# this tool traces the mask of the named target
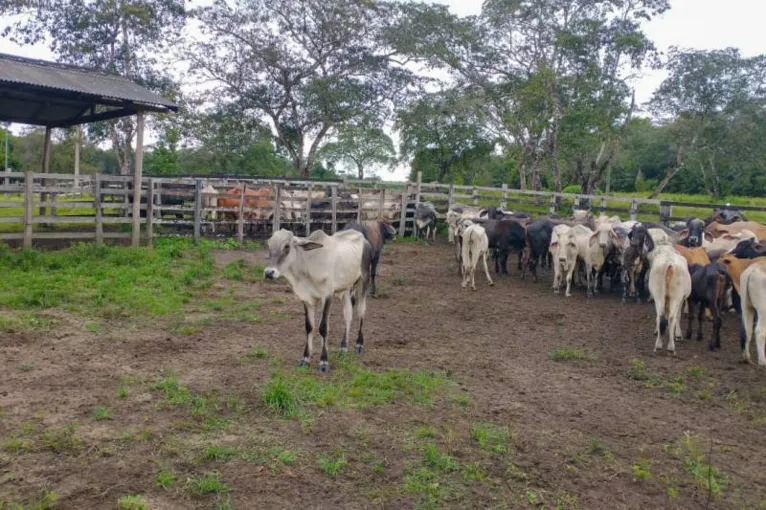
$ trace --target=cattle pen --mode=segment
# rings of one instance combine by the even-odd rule
[[[420,173],[416,182],[360,181],[345,179],[341,182],[236,178],[142,177],[139,197],[133,195],[133,177],[103,174],[84,175],[25,172],[3,172],[0,187],[0,240],[30,247],[45,241],[72,241],[91,240],[96,242],[128,240],[148,244],[157,237],[187,235],[197,240],[204,236],[234,237],[240,244],[247,238],[263,238],[282,227],[306,236],[316,228],[332,233],[353,222],[384,219],[395,225],[400,236],[414,234],[414,211],[418,203],[430,201],[442,219],[450,206],[459,203],[543,215],[547,214],[568,215],[575,209],[586,209],[633,219],[664,222],[684,219],[691,214],[708,214],[718,207],[736,209],[763,221],[766,217],[766,207],[685,202],[617,196],[589,195],[513,189],[505,185],[494,187],[421,182]],[[140,211],[140,221],[132,219],[134,210]],[[133,236],[137,227],[141,235]]]

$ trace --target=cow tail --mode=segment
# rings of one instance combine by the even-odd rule
[[[668,318],[670,314],[670,294],[668,291],[674,275],[674,267],[671,265],[669,265],[666,270],[665,275],[665,291],[663,307],[663,313],[660,322],[660,333],[664,335],[667,328],[668,322]]]
[[[724,303],[726,291],[726,276],[720,273],[718,273],[716,277],[717,282],[715,300],[719,314],[724,308]]]

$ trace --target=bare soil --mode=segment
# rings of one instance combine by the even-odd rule
[[[199,328],[179,329],[176,318],[136,318],[99,324],[58,311],[46,312],[58,325],[50,334],[0,333],[0,440],[0,500],[32,504],[46,491],[56,491],[60,508],[116,508],[120,496],[143,495],[148,508],[177,509],[224,507],[241,508],[595,508],[766,508],[766,370],[741,364],[735,315],[724,316],[723,349],[713,354],[706,349],[712,326],[706,323],[705,342],[678,342],[676,356],[653,353],[654,305],[620,304],[618,296],[606,294],[588,300],[579,288],[570,299],[551,293],[549,273],[538,283],[520,280],[510,260],[511,277],[489,288],[482,273],[477,274],[477,292],[461,289],[451,247],[441,241],[432,247],[407,242],[386,247],[379,270],[379,298],[369,300],[365,352],[356,362],[372,370],[431,370],[444,374],[454,384],[438,391],[430,406],[402,401],[362,408],[338,409],[333,403],[312,409],[312,420],[286,419],[265,407],[261,394],[275,371],[291,375],[303,350],[304,324],[302,309],[285,283],[217,281],[204,299],[226,296],[240,302],[259,301],[258,322],[237,320],[190,302],[186,320],[197,319]],[[187,407],[168,405],[164,395],[151,387],[170,369],[193,394],[235,395],[245,406],[229,426],[205,431]],[[434,444],[462,468],[435,468],[424,488],[413,485],[411,476],[423,467],[425,445]],[[511,432],[506,451],[482,449],[470,432],[473,425],[487,422]],[[228,486],[228,493],[199,495],[186,480],[216,471]],[[264,453],[264,459],[205,459],[201,452],[211,444]],[[57,452],[49,432],[74,423],[76,444]],[[337,354],[342,321],[340,304],[335,303],[330,329],[332,362]],[[333,477],[319,466],[322,455],[345,458],[348,465]],[[261,255],[222,252],[217,254],[219,265],[243,258],[250,264],[263,263]],[[154,482],[159,471],[173,471],[176,483],[164,489]],[[298,452],[295,462],[276,462],[274,448]],[[317,341],[310,376],[330,380],[339,374],[319,374]],[[93,418],[97,406],[111,409],[111,419],[98,421]],[[242,358],[257,345],[269,352],[263,358]],[[463,477],[461,469],[473,463],[483,475]],[[434,427],[433,439],[418,437],[417,428]],[[720,494],[712,495],[704,480],[720,483]],[[572,352],[586,359],[558,360]]]

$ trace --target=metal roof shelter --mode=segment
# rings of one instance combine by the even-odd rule
[[[46,127],[42,166],[42,172],[47,173],[49,169],[51,129],[58,127],[66,127],[136,115],[137,119],[135,164],[133,189],[140,190],[143,154],[144,114],[148,112],[164,113],[177,111],[179,106],[126,78],[96,70],[71,65],[32,59],[0,53],[0,122],[12,122]],[[133,193],[133,244],[138,246],[140,230],[140,193]],[[76,157],[75,174],[78,174],[79,162]]]

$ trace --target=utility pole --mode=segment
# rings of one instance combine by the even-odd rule
[[[4,168],[6,175],[9,171],[8,163],[9,157],[8,152],[9,154],[9,125],[4,126],[5,134],[5,138],[4,161]],[[8,175],[4,180],[4,185],[7,186],[10,184]]]

